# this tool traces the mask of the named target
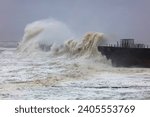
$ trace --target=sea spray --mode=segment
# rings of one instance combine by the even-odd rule
[[[91,58],[96,59],[101,61],[101,63],[106,63],[106,58],[102,56],[100,52],[98,52],[97,47],[97,46],[105,41],[103,33],[95,32],[90,32],[85,34],[82,39],[78,40],[74,39],[69,39],[74,37],[72,36],[74,35],[67,25],[59,21],[53,20],[42,20],[40,21],[36,21],[32,23],[27,25],[25,29],[23,38],[19,45],[17,49],[18,53],[22,55],[22,54],[25,55],[25,54],[29,56],[36,55],[40,55],[40,53],[48,52],[50,54],[54,56],[58,55],[56,56],[66,55],[67,57],[74,58],[80,57],[85,58]]]
[[[40,85],[47,86],[51,86],[56,85],[63,82],[88,78],[95,74],[100,73],[98,72],[102,70],[109,69],[111,66],[111,61],[107,60],[105,56],[102,56],[100,52],[98,51],[97,46],[105,41],[105,36],[103,33],[95,32],[89,32],[84,35],[81,39],[72,39],[73,34],[66,25],[60,22],[54,21],[47,21],[43,20],[45,21],[37,21],[28,25],[25,29],[25,35],[24,33],[23,39],[20,43],[17,50],[17,53],[23,57],[19,59],[21,60],[19,61],[29,61],[29,63],[31,62],[32,64],[28,64],[25,66],[31,66],[31,68],[29,68],[23,72],[32,78],[25,78],[26,82],[28,82],[28,85],[34,86],[34,85],[38,86]],[[53,28],[58,30],[52,31]],[[24,80],[22,83],[24,84]]]
[[[51,19],[46,19],[48,20],[44,20],[36,21],[27,25],[25,28],[24,35],[22,40],[19,44],[18,48],[18,52],[26,54],[33,54],[35,52],[40,51],[38,50],[42,49],[47,51],[47,48],[51,47],[53,43],[61,44],[65,41],[64,40],[68,39],[74,36],[74,35],[71,30],[67,25],[62,22]]]
[[[0,99],[143,99],[149,99],[150,86],[150,82],[149,78],[150,74],[150,70],[141,68],[115,68],[111,66],[111,62],[109,61],[97,50],[97,46],[105,41],[105,35],[101,33],[95,32],[86,33],[81,39],[76,40],[72,38],[72,33],[68,27],[64,23],[56,21],[48,20],[44,20],[40,21],[37,21],[28,25],[27,25],[23,39],[20,43],[17,50],[17,54],[13,51],[4,50],[0,55],[0,64],[1,68],[0,73]],[[53,29],[58,29],[57,31]]]
[[[96,33],[90,32],[92,33],[87,33],[83,38],[81,41],[82,42],[78,42],[74,40],[72,40],[66,41],[64,45],[66,50],[72,55],[82,56],[86,56],[86,55],[90,57],[91,56],[96,56],[96,55],[101,53],[99,52],[98,52],[97,48],[99,41],[100,43],[103,39],[103,35],[102,33],[98,33],[94,32]]]

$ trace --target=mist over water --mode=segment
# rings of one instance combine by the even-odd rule
[[[20,52],[30,52],[29,54],[33,53],[34,51],[38,51],[38,50],[40,46],[44,46],[46,47],[48,46],[61,44],[65,41],[64,40],[72,38],[74,35],[70,29],[69,30],[68,26],[63,23],[62,22],[51,19],[47,19],[47,20],[36,21],[32,23],[27,25],[24,31],[24,35],[22,41],[20,43],[18,48]]]
[[[27,25],[24,32],[23,38],[19,44],[16,50],[6,49],[0,53],[0,64],[1,68],[0,73],[0,99],[149,99],[150,89],[150,70],[143,68],[115,68],[111,66],[111,61],[106,59],[106,57],[101,55],[101,53],[97,50],[97,46],[105,43],[105,34],[97,32],[89,32],[79,39],[74,39],[74,34],[67,25],[59,21],[53,20],[45,20],[37,21]]]

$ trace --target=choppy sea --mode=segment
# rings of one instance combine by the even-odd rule
[[[107,60],[105,56],[102,56],[100,52],[98,51],[97,46],[106,43],[106,39],[104,33],[95,32],[91,32],[86,34],[80,39],[69,39],[72,34],[71,30],[63,23],[58,21],[52,20],[40,20],[27,25],[24,31],[23,39],[19,42],[17,48],[0,48],[0,99],[11,99],[15,100],[22,99],[64,99],[73,100],[71,99],[80,100],[86,99],[90,100],[111,99],[125,100],[128,99],[150,99],[150,68],[129,68],[113,67],[111,64],[111,60]],[[9,41],[7,44],[10,47]]]
[[[146,68],[117,68],[110,66],[99,64],[91,59],[75,58],[71,58],[64,56],[53,56],[49,54],[45,53],[41,53],[40,55],[36,56],[19,56],[15,48],[11,49],[5,48],[1,48],[0,55],[0,99],[16,99],[14,100],[23,99],[70,99],[68,100],[77,99],[81,99],[79,100],[86,99],[94,100],[105,99],[117,99],[121,100],[125,99],[150,99],[150,69]]]

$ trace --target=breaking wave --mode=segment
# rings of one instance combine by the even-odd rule
[[[97,61],[99,61],[103,63],[109,63],[110,65],[110,61],[107,61],[105,57],[101,55],[97,48],[98,45],[103,43],[105,42],[104,35],[103,33],[95,32],[90,32],[85,34],[81,40],[73,39],[69,39],[72,38],[73,38],[74,34],[72,32],[68,27],[68,26],[61,22],[53,20],[43,20],[41,21],[37,21],[30,24],[26,26],[25,31],[23,38],[23,39],[20,43],[17,49],[19,53],[23,54],[32,55],[43,53],[47,53],[54,56],[67,56],[67,58],[91,58]]]
[[[29,24],[25,27],[24,34],[22,41],[19,43],[18,50],[20,52],[32,54],[34,52],[39,50],[40,48],[45,51],[49,51],[50,47],[55,44],[59,44],[63,42],[65,41],[63,40],[70,39],[68,38],[73,37],[73,33],[72,32],[68,27],[67,25],[59,21],[54,20],[50,19],[46,20],[36,21],[30,24]]]
[[[3,99],[134,99],[132,98],[138,99],[142,98],[149,99],[149,92],[146,91],[150,89],[149,86],[150,82],[149,78],[150,74],[149,69],[133,68],[113,68],[110,61],[109,61],[98,51],[97,46],[101,44],[105,43],[106,38],[103,33],[95,32],[91,32],[87,33],[80,39],[71,39],[75,36],[67,25],[61,22],[53,20],[43,20],[41,21],[37,21],[27,25],[25,31],[23,38],[18,47],[17,52],[13,50],[9,50],[3,49],[0,55],[0,65],[2,69],[0,72],[0,98]],[[143,95],[141,97],[141,91]]]

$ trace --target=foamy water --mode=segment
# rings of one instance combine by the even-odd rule
[[[71,58],[67,58],[64,56],[51,58],[51,55],[42,56],[39,58],[29,57],[27,58],[18,56],[14,50],[6,50],[0,53],[0,67],[1,65],[0,74],[0,99],[150,99],[150,69],[140,68],[114,68],[110,66],[103,66],[90,60],[77,59]]]
[[[16,49],[1,48],[0,51],[0,99],[150,99],[150,69],[146,68],[116,68],[111,66],[111,61],[106,59],[106,57],[101,55],[101,54],[97,49],[97,45],[104,43],[104,34],[100,33],[88,33],[79,40],[70,40],[66,41],[65,38],[72,35],[67,26],[59,22],[47,21],[39,21],[28,25],[25,30],[25,33],[22,40],[19,45]],[[58,44],[53,40],[57,40],[62,37],[63,42]],[[61,33],[62,30],[66,32]]]

